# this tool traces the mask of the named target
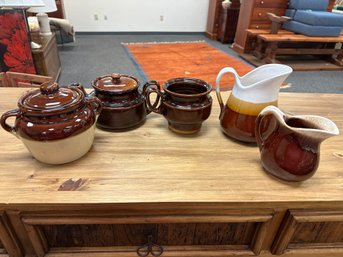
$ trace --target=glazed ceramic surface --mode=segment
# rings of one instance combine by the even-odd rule
[[[122,74],[110,74],[112,75],[107,75],[97,78],[92,84],[94,90],[94,94],[103,102],[103,107],[97,122],[97,126],[102,129],[115,131],[128,130],[137,127],[143,123],[148,113],[144,93],[145,87],[143,87],[143,92],[139,92],[139,81],[135,78],[131,76]]]
[[[256,138],[260,151],[262,164],[266,171],[279,178],[288,181],[302,181],[312,177],[319,165],[320,153],[320,145],[322,141],[332,136],[338,135],[339,131],[336,125],[330,120],[320,116],[308,115],[300,115],[294,116],[284,113],[276,107],[269,106],[262,110],[256,120]]]
[[[212,104],[212,99],[209,94],[211,91],[211,86],[206,82],[198,79],[190,78],[175,78],[167,81],[163,86],[164,92],[161,91],[157,88],[148,87],[147,94],[147,102],[149,109],[157,113],[161,114],[167,119],[169,127],[172,131],[182,134],[192,134],[197,132],[201,129],[202,123],[210,116]],[[158,108],[155,102],[152,106],[149,95],[154,92],[161,97],[161,103]]]
[[[216,93],[221,109],[220,120],[220,124],[223,131],[228,136],[243,142],[252,143],[256,142],[255,135],[255,121],[257,116],[264,107],[271,105],[277,106],[279,89],[283,82],[290,74],[292,70],[289,66],[278,64],[268,64],[259,67],[248,73],[241,78],[234,69],[229,67],[222,69],[219,73],[216,80]],[[224,106],[220,93],[220,81],[222,76],[227,73],[234,74],[235,82],[232,92]]]
[[[101,108],[101,102],[96,98],[87,96],[82,86],[78,84],[73,86],[60,87],[55,82],[54,84],[46,83],[41,86],[40,89],[29,92],[21,97],[18,102],[18,108],[4,113],[1,118],[1,124],[4,129],[9,132],[20,138],[28,149],[36,159],[42,162],[52,164],[60,164],[73,161],[84,155],[90,148],[92,144],[94,136],[94,127],[96,120],[96,116],[99,112]],[[16,117],[14,127],[6,123],[7,118],[12,117]]]

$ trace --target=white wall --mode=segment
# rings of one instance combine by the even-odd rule
[[[82,32],[142,32],[146,31],[153,32],[204,32],[206,28],[209,0],[63,0],[66,17],[74,27],[75,31]],[[98,20],[94,20],[94,15],[98,15]],[[104,19],[107,15],[107,20]]]

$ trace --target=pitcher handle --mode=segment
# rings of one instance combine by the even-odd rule
[[[1,118],[0,122],[2,127],[7,131],[15,135],[16,137],[16,128],[7,124],[6,121],[9,117],[18,117],[21,113],[22,112],[18,109],[14,109],[4,113],[1,117]]]
[[[216,94],[220,107],[220,113],[219,118],[221,117],[223,112],[224,106],[224,105],[220,92],[220,81],[222,76],[227,73],[231,73],[234,74],[235,78],[239,77],[239,76],[235,70],[236,69],[234,69],[230,67],[226,67],[222,69],[221,69],[217,76],[216,81]]]
[[[264,108],[257,117],[255,121],[255,135],[256,141],[260,149],[263,145],[263,143],[264,139],[262,138],[261,125],[264,118],[268,115],[273,115],[275,119],[279,120],[280,118],[281,120],[284,114],[284,113],[276,107],[271,105]]]

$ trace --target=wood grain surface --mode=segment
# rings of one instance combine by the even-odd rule
[[[343,95],[325,94],[280,93],[279,106],[282,110],[296,114],[310,114],[321,115],[333,120],[341,130],[341,135],[324,141],[321,147],[321,161],[315,176],[301,183],[289,183],[278,180],[266,173],[260,163],[258,147],[241,144],[226,137],[221,131],[218,118],[219,108],[215,95],[211,94],[214,101],[211,117],[203,125],[200,133],[193,136],[181,136],[168,130],[166,121],[163,117],[153,113],[149,115],[144,125],[132,131],[117,133],[106,132],[96,129],[94,144],[89,153],[82,158],[69,164],[54,166],[41,163],[34,159],[18,138],[2,129],[0,131],[0,206],[12,205],[29,206],[33,204],[49,206],[77,204],[107,204],[150,203],[160,205],[174,203],[179,207],[206,204],[207,208],[221,206],[235,206],[241,208],[248,208],[260,206],[276,208],[281,206],[294,207],[343,207],[343,137],[341,128],[343,128]],[[29,89],[17,88],[0,88],[0,114],[16,107],[18,98]],[[59,190],[66,181],[81,181],[80,187],[69,191]],[[223,92],[225,100],[230,92]]]

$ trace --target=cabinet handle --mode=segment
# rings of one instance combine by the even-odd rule
[[[138,248],[136,252],[137,252],[137,255],[141,257],[145,257],[149,255],[150,254],[155,257],[159,257],[163,252],[163,247],[152,242],[152,235],[149,235],[148,238],[148,243],[145,244],[139,247]]]
[[[257,25],[256,28],[257,29],[260,27]]]
[[[262,13],[259,13],[258,16],[262,16]]]
[[[262,1],[259,3],[264,4],[264,1]]]

